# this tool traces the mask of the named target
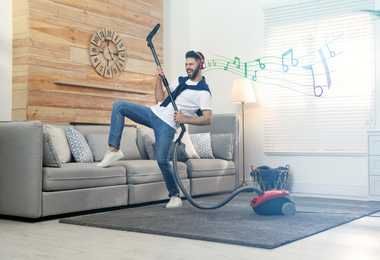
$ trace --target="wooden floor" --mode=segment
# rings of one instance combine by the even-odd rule
[[[293,260],[298,259],[332,259],[336,260],[343,259],[380,259],[380,212],[295,242],[270,250],[185,239],[138,233],[78,226],[58,223],[58,219],[32,223],[0,218],[0,259],[125,259],[205,259],[209,260],[214,259],[289,259]]]

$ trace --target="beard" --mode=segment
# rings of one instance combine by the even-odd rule
[[[199,72],[200,68],[198,67],[193,71],[192,72],[192,76],[189,75],[189,71],[187,71],[187,73],[190,79],[192,80],[196,78]]]

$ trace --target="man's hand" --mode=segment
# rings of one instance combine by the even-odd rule
[[[187,122],[185,122],[187,118],[186,117],[182,111],[182,110],[178,111],[174,111],[174,121],[181,124],[185,124]]]
[[[164,77],[164,73],[162,67],[158,66],[156,68],[155,74],[156,72],[156,78],[158,79],[162,77],[163,75]]]

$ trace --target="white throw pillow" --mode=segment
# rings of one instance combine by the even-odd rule
[[[61,167],[61,162],[59,157],[55,149],[50,135],[45,126],[43,128],[43,166],[46,167]]]
[[[197,152],[192,142],[188,133],[186,132],[185,132],[181,140],[185,145],[185,150],[187,154],[190,159],[199,159],[200,157]],[[181,132],[181,128],[179,128],[176,133],[173,141],[175,142],[178,138]]]
[[[64,163],[71,161],[71,154],[64,130],[56,127],[54,127],[48,124],[49,125],[45,125],[45,129],[49,134],[51,138],[51,140],[54,146],[55,151],[56,151],[61,162]]]

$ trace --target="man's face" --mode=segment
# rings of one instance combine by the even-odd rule
[[[196,61],[195,58],[187,58],[186,61],[185,65],[186,71],[190,79],[195,79],[198,74],[200,69],[199,70],[199,65]]]

